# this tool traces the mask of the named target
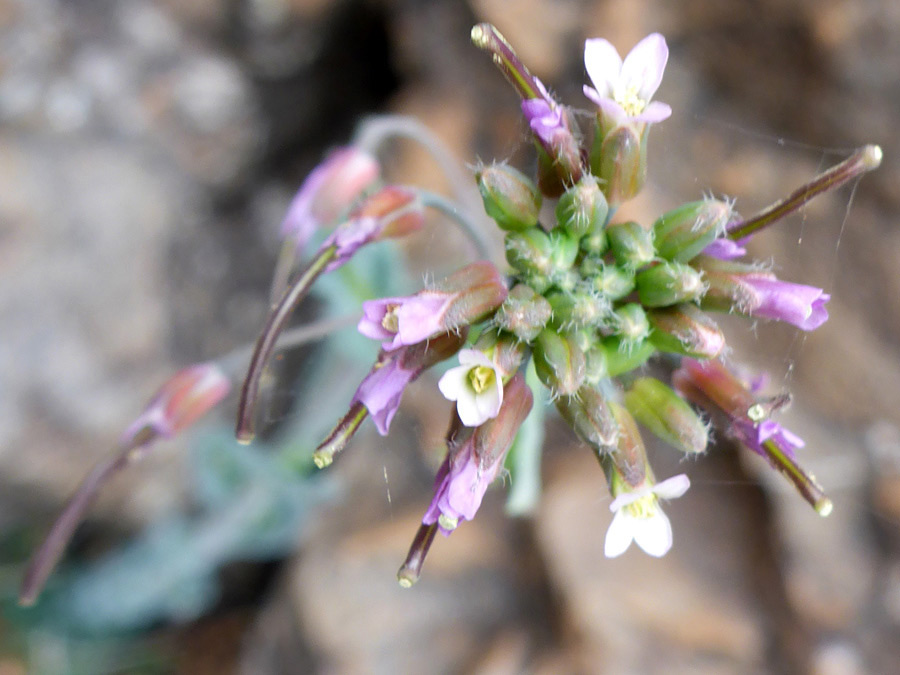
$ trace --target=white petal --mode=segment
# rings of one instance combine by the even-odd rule
[[[679,474],[663,481],[654,486],[653,491],[657,496],[666,499],[674,499],[680,497],[687,491],[690,486],[690,481],[686,474]]]
[[[438,383],[439,389],[444,397],[451,401],[455,401],[469,394],[470,390],[468,382],[468,374],[471,368],[467,364],[449,369],[441,378]]]
[[[599,95],[604,98],[610,98],[615,85],[619,80],[620,73],[622,66],[622,61],[617,51],[609,41],[600,38],[586,40],[584,58],[587,73]]]
[[[632,530],[634,519],[629,516],[622,511],[618,511],[614,517],[607,531],[604,544],[604,553],[606,557],[611,558],[619,556],[627,550],[634,538]]]
[[[503,395],[502,385],[498,387],[493,387],[475,397],[475,402],[483,422],[489,419],[496,417],[499,412],[502,403]],[[499,378],[495,375],[495,379],[499,384]]]
[[[645,484],[644,487],[628,492],[622,493],[615,498],[610,505],[610,510],[615,512],[623,507],[636,501],[654,491],[654,486]]]
[[[477,398],[473,396],[461,396],[457,402],[457,411],[461,421],[465,426],[472,427],[476,427],[482,424],[487,419],[479,408]]]
[[[671,525],[669,519],[659,508],[656,514],[649,518],[633,519],[634,523],[632,530],[633,538],[641,548],[648,554],[655,557],[662,557],[670,550],[673,540]]]
[[[643,101],[648,102],[656,91],[661,83],[668,56],[668,49],[664,37],[658,33],[653,33],[640,41],[625,58],[621,70],[621,80],[629,87],[634,87]]]

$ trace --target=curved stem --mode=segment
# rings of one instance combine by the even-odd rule
[[[133,462],[142,457],[147,446],[157,438],[157,432],[149,427],[145,427],[132,440],[99,461],[82,481],[52,526],[50,531],[28,565],[24,576],[18,603],[23,606],[33,605],[60,559],[78,525],[83,519],[86,512],[95,501],[101,487],[114,475]]]
[[[798,209],[817,195],[840,186],[848,181],[876,168],[880,165],[882,157],[881,147],[874,145],[867,145],[854,152],[849,158],[818,175],[813,180],[799,188],[786,198],[775,203],[750,218],[740,221],[728,226],[727,235],[729,239],[738,240],[755,233]]]
[[[255,407],[258,396],[260,379],[279,335],[298,304],[304,298],[312,284],[324,270],[335,255],[337,249],[332,245],[321,251],[306,269],[286,291],[277,305],[273,308],[255,345],[246,376],[242,387],[238,410],[236,429],[236,437],[239,443],[250,443],[255,435],[254,426]]]
[[[425,558],[434,540],[438,527],[437,523],[429,525],[420,525],[405,561],[399,570],[397,576],[400,587],[409,588],[415,584],[421,573]]]
[[[767,457],[778,471],[787,478],[822,517],[828,516],[833,509],[833,504],[812,476],[808,474],[789,456],[785,453],[776,441],[770,439],[762,442],[762,447]]]
[[[449,183],[453,194],[458,202],[464,205],[465,209],[471,213],[480,213],[481,206],[476,198],[470,177],[461,170],[459,162],[427,126],[413,118],[400,115],[384,115],[366,119],[358,126],[353,143],[375,155],[388,139],[395,137],[411,140],[422,146],[432,157],[442,170]]]
[[[478,255],[479,259],[490,260],[491,256],[490,244],[477,224],[468,218],[467,214],[460,210],[455,203],[435,193],[425,190],[414,188],[425,206],[433,208],[448,216],[460,229],[470,242]]]
[[[333,462],[334,456],[344,448],[368,415],[368,410],[363,403],[358,401],[353,403],[349,411],[338,423],[329,435],[318,447],[313,456],[313,461],[318,468],[325,468]]]

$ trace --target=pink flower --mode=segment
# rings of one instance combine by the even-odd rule
[[[639,122],[652,123],[663,121],[671,115],[671,107],[664,103],[650,101],[661,83],[668,56],[668,50],[664,37],[656,32],[641,40],[623,60],[611,43],[604,39],[588,39],[585,44],[585,67],[594,87],[584,86],[584,94],[602,109],[603,113],[619,124]]]
[[[717,238],[704,248],[702,254],[722,260],[730,260],[745,255],[747,251],[742,245],[749,237],[738,242],[725,238]]]
[[[382,352],[374,367],[358,387],[351,404],[359,401],[365,406],[372,418],[379,433],[383,436],[387,435],[392,420],[397,410],[406,387],[409,383],[419,377],[424,370],[456,353],[465,342],[466,330],[459,333],[448,333],[428,341],[389,352]]]
[[[415,193],[408,189],[396,186],[387,186],[365,200],[349,219],[338,225],[332,233],[323,243],[321,249],[326,249],[332,246],[337,247],[334,257],[325,268],[325,272],[334,270],[346,263],[362,245],[388,238],[397,238],[419,230],[424,225],[424,215],[423,208]]]
[[[790,323],[806,331],[815,330],[829,318],[825,305],[831,297],[821,289],[810,286],[782,281],[771,275],[759,274],[741,276],[741,281],[752,289],[755,295],[754,305],[747,310],[748,314]]]
[[[281,227],[282,237],[293,237],[301,249],[319,228],[332,224],[342,213],[350,208],[353,204],[379,176],[380,168],[376,159],[361,149],[351,146],[347,146],[335,150],[307,176],[291,203]]]
[[[384,298],[363,302],[363,316],[358,325],[359,332],[368,337],[383,341],[382,346],[385,350],[393,350],[405,345],[415,344],[440,334],[457,330],[482,319],[494,312],[506,300],[507,290],[502,278],[494,265],[484,260],[467,266],[429,288],[411,296]]]

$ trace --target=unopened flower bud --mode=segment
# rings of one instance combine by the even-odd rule
[[[537,227],[533,227],[523,231],[511,232],[506,235],[505,242],[506,259],[512,267],[527,275],[540,275],[549,277],[552,271],[551,256],[551,240],[543,230]]]
[[[703,294],[706,288],[701,273],[686,264],[674,262],[662,262],[646,268],[637,273],[635,280],[640,301],[646,307],[665,307],[679,303],[698,300]]]
[[[536,185],[526,175],[505,163],[482,168],[476,175],[478,186],[482,196],[486,213],[504,230],[523,230],[537,225],[542,200],[542,196]]]
[[[632,269],[637,269],[653,261],[656,256],[653,240],[653,231],[643,227],[638,223],[632,221],[607,227],[607,232],[610,248],[617,263]]]
[[[562,335],[552,330],[544,330],[538,337],[534,346],[534,361],[537,373],[543,384],[557,395],[573,395],[583,383],[586,372],[585,355],[578,346],[576,340],[570,335]]]
[[[732,206],[729,202],[712,199],[705,199],[685,204],[664,214],[654,224],[655,243],[658,255],[666,259],[678,262],[687,262],[700,253],[719,236],[723,234],[732,213]]]
[[[170,438],[189,427],[227,396],[231,387],[231,382],[215,363],[208,362],[191,366],[178,372],[163,385],[150,401],[142,413],[125,431],[120,442],[124,446],[131,444],[143,433],[149,433],[148,440],[154,436]]]
[[[706,426],[686,402],[667,386],[656,378],[645,377],[636,379],[625,396],[626,407],[633,416],[659,438],[687,454],[703,453],[707,445],[708,435]]]
[[[552,309],[549,302],[542,296],[537,294],[530,286],[523,284],[518,284],[509,293],[508,297],[494,315],[494,320],[499,327],[511,333],[524,342],[531,342],[540,332],[550,319],[552,314]]]
[[[653,330],[650,338],[654,345],[662,351],[700,358],[713,358],[721,353],[725,345],[724,335],[712,319],[692,304],[681,304],[669,308],[652,310],[647,315]]]
[[[605,197],[600,189],[596,178],[590,175],[585,175],[581,180],[566,191],[561,197],[556,208],[556,216],[558,224],[564,228],[574,238],[579,240],[588,235],[597,235],[597,240],[591,242],[589,247],[591,252],[602,253],[600,249],[605,248],[606,240],[604,229],[609,211],[608,205]]]
[[[609,300],[603,296],[592,292],[577,289],[573,292],[560,292],[554,293],[547,298],[553,311],[553,323],[566,329],[589,327],[598,327],[608,324],[610,320],[611,308]]]
[[[413,296],[386,298],[363,302],[364,315],[357,326],[360,332],[370,338],[382,340],[384,349],[392,350],[405,345],[415,344],[435,336],[458,329],[481,320],[495,311],[506,300],[507,290],[500,274],[494,265],[485,261],[471,264]]]
[[[632,292],[635,288],[635,275],[633,270],[617,265],[609,264],[594,258],[586,258],[581,267],[581,272],[584,277],[590,279],[594,289],[612,301],[620,300]]]
[[[616,207],[637,195],[643,187],[646,179],[646,145],[641,139],[646,132],[630,125],[625,125],[617,128],[604,137],[600,143],[595,142],[595,147],[591,159],[592,172],[600,178],[604,193],[610,206]]]
[[[640,487],[648,476],[652,477],[647,458],[644,444],[636,423],[634,419],[625,407],[613,401],[609,401],[608,405],[617,428],[616,442],[615,447],[609,455],[609,461],[604,460],[602,464],[607,471],[607,477],[614,495],[620,493],[612,487],[618,483],[621,487],[627,486],[631,488]]]
[[[615,377],[624,373],[628,373],[644,364],[657,350],[650,340],[646,340],[636,343],[629,343],[618,337],[608,337],[602,340],[600,347],[603,351],[605,356],[605,364],[608,377]]]
[[[650,325],[645,311],[639,303],[629,303],[615,310],[614,315],[614,320],[616,328],[616,333],[621,339],[626,348],[639,344],[650,335]]]
[[[617,443],[619,428],[606,397],[598,389],[588,386],[582,386],[575,395],[557,397],[556,402],[557,409],[563,418],[581,439],[591,445],[597,453],[610,453]]]
[[[551,275],[563,273],[571,269],[577,257],[579,249],[578,240],[569,235],[561,229],[556,229],[549,234],[550,246],[550,253]]]

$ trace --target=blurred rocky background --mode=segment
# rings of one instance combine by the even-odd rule
[[[0,599],[0,673],[685,673],[805,673],[831,675],[899,672],[900,642],[900,209],[900,3],[884,0],[205,0],[0,0]],[[613,562],[602,557],[602,541],[610,517],[604,480],[590,455],[550,419],[544,464],[545,493],[533,518],[506,518],[502,490],[491,491],[477,520],[435,544],[419,585],[404,592],[393,579],[427,502],[447,405],[426,378],[409,394],[388,440],[364,433],[321,481],[278,482],[262,448],[241,456],[227,439],[233,406],[225,408],[200,450],[172,442],[108,486],[77,538],[49,601],[28,612],[13,608],[23,563],[78,480],[107,450],[157,386],[175,369],[252,341],[264,315],[280,220],[295,188],[328,147],[345,142],[360,117],[383,111],[417,115],[465,162],[498,157],[533,161],[515,96],[485,56],[469,45],[469,28],[478,20],[495,22],[535,72],[567,102],[583,107],[582,40],[603,35],[624,51],[651,30],[665,33],[672,53],[659,98],[676,111],[651,137],[651,184],[629,213],[639,220],[708,191],[738,197],[737,210],[751,214],[866,142],[882,144],[886,163],[856,187],[825,196],[752,243],[757,257],[772,258],[785,277],[823,286],[832,294],[830,322],[809,336],[784,326],[728,324],[735,355],[795,392],[795,404],[781,420],[808,440],[802,458],[836,502],[832,517],[822,520],[778,478],[724,442],[699,461],[679,464],[666,448],[651,448],[659,476],[686,470],[694,488],[670,507],[676,547],[661,561],[632,550]],[[303,384],[322,351],[287,360],[269,406],[273,443],[316,443],[299,424],[311,399]],[[437,226],[408,249],[414,288],[428,262],[464,248]],[[441,175],[425,156],[402,144],[391,160],[391,175],[442,189]],[[318,423],[335,420],[365,367],[321,379],[337,393]],[[274,529],[233,537],[255,507],[279,515]],[[227,480],[250,474],[272,480],[264,494],[235,497]]]

